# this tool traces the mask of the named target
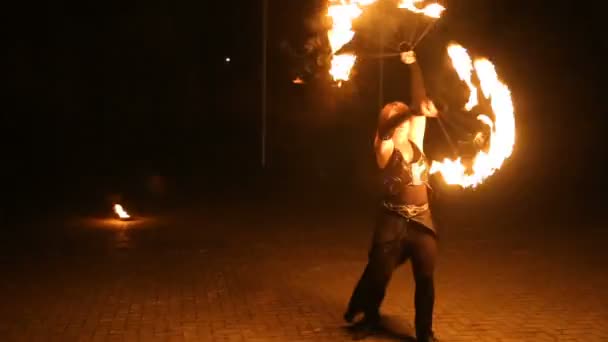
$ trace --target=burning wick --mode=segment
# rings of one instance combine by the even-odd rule
[[[115,204],[114,207],[114,211],[118,217],[122,220],[127,220],[131,218],[130,216],[123,208],[120,204]]]

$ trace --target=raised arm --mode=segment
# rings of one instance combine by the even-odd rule
[[[374,143],[377,163],[380,168],[384,168],[388,162],[394,150],[394,143],[392,139],[395,133],[396,128],[402,125],[408,121],[411,115],[411,112],[407,106],[400,102],[394,102],[388,104],[382,109],[378,127]]]
[[[401,56],[402,61],[409,67],[410,73],[411,105],[412,111],[415,115],[410,118],[410,128],[408,136],[408,139],[412,141],[422,150],[426,125],[426,117],[434,117],[437,115],[437,111],[433,103],[427,97],[422,71],[420,66],[416,59],[414,51],[403,52]]]
[[[421,105],[427,98],[423,75],[421,68],[416,58],[414,51],[409,51],[402,54],[401,59],[408,66],[410,73],[411,107],[414,112],[419,115],[422,115],[421,110]]]
[[[401,126],[401,133],[408,136],[400,135],[400,140],[405,138],[413,142],[422,150],[426,124],[426,117],[433,117],[437,115],[437,111],[431,101],[427,98],[421,69],[417,62],[413,51],[402,53],[401,57],[402,61],[410,67],[410,86],[412,94],[412,106],[410,107],[400,102],[395,102],[387,104],[382,110],[375,139],[376,160],[379,167],[384,168],[388,162],[394,150],[394,141],[392,140],[396,129]],[[409,147],[402,147],[401,153],[406,160],[410,161],[413,156],[413,150]]]

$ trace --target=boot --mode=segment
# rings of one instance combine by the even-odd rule
[[[431,334],[422,334],[418,335],[417,333],[417,337],[416,341],[419,342],[439,342],[439,339],[436,338],[433,332],[429,333]]]

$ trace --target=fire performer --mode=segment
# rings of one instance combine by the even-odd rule
[[[412,50],[401,54],[401,60],[410,68],[412,107],[400,102],[389,103],[380,112],[379,123],[375,139],[376,162],[383,174],[383,186],[384,198],[374,233],[367,265],[354,291],[344,317],[351,324],[360,313],[365,317],[359,325],[367,330],[379,328],[380,318],[379,309],[385,295],[386,288],[394,270],[409,259],[411,260],[415,282],[415,324],[417,341],[436,341],[432,329],[434,298],[434,273],[437,250],[436,232],[428,202],[428,192],[429,166],[423,152],[423,142],[427,117],[437,117],[438,113],[432,101],[427,98],[421,69]]]

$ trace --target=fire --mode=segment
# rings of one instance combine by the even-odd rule
[[[349,80],[351,71],[357,59],[355,55],[351,54],[345,54],[335,55],[335,53],[352,40],[355,34],[353,30],[352,21],[361,16],[365,7],[374,3],[378,0],[329,0],[327,16],[331,18],[332,22],[332,26],[328,31],[328,38],[331,49],[332,59],[331,63],[330,74],[340,87],[342,82]],[[401,0],[398,7],[404,9],[436,19],[439,18],[445,9],[442,5],[435,3],[428,4],[423,8],[419,8],[417,4],[426,0]]]
[[[304,84],[304,82],[300,77],[296,77],[293,81],[292,79],[292,83],[295,84]]]
[[[432,3],[427,5],[423,8],[419,8],[416,4],[421,3],[426,1],[424,0],[401,0],[398,6],[400,8],[406,9],[415,13],[425,15],[425,16],[437,19],[441,17],[442,13],[445,11],[445,7],[437,3]]]
[[[338,81],[338,86],[341,86],[342,81],[346,81],[350,78],[350,73],[353,67],[356,60],[356,56],[349,54],[343,54],[341,55],[333,56],[330,73],[332,74],[335,81]]]
[[[130,216],[124,209],[120,204],[115,204],[114,207],[114,211],[119,218],[122,219],[129,219],[130,217]]]
[[[472,72],[476,72],[483,96],[489,100],[495,117],[494,123],[487,115],[479,115],[478,119],[491,129],[488,152],[479,151],[472,161],[472,166],[469,171],[462,163],[461,158],[454,160],[446,159],[442,162],[433,161],[430,172],[435,173],[439,172],[448,184],[466,187],[475,187],[483,182],[487,178],[495,173],[502,165],[505,159],[511,156],[515,140],[515,129],[514,110],[510,90],[498,77],[495,67],[490,61],[484,58],[478,58],[473,63],[467,51],[461,45],[451,44],[448,48],[448,53],[455,69],[459,76],[469,87],[471,94],[469,101],[465,106],[465,110],[471,110],[477,103],[477,88],[472,81]]]
[[[353,39],[355,33],[352,26],[352,21],[360,16],[363,12],[363,7],[373,3],[377,0],[329,0],[328,15],[332,20],[332,26],[328,33],[328,38],[331,49],[332,57],[330,72],[334,80],[340,86],[343,81],[349,80],[351,71],[356,61],[356,56],[349,54],[345,54],[335,55],[336,52]]]
[[[466,49],[459,45],[453,44],[448,47],[448,54],[452,61],[454,67],[460,79],[466,83],[470,91],[470,95],[468,103],[465,105],[465,109],[470,111],[473,108],[478,104],[477,89],[473,84],[472,80],[472,76],[474,69],[473,62]]]
[[[507,86],[499,80],[494,66],[488,59],[477,59],[473,61],[465,48],[457,44],[451,44],[448,48],[448,54],[459,77],[468,87],[470,91],[469,99],[465,106],[465,110],[469,111],[479,104],[478,90],[473,81],[473,72],[479,80],[482,95],[490,102],[495,118],[494,122],[486,115],[481,115],[477,118],[491,129],[488,151],[480,151],[472,160],[472,165],[469,169],[463,165],[461,158],[454,160],[446,159],[442,162],[433,161],[430,173],[441,173],[447,183],[467,187],[474,187],[478,185],[495,172],[512,153],[515,140],[514,110],[510,92]],[[339,50],[353,39],[355,34],[353,30],[352,22],[363,14],[364,7],[374,3],[378,0],[328,0],[328,10],[327,15],[332,19],[332,27],[327,32],[332,56],[330,74],[340,87],[343,82],[349,80],[351,71],[357,59],[356,55],[348,53],[336,55]],[[400,0],[398,7],[434,19],[440,18],[446,8],[438,3],[429,3],[425,0]],[[476,142],[483,142],[483,136],[480,132],[476,138]],[[422,3],[428,3],[424,7],[420,7]]]

